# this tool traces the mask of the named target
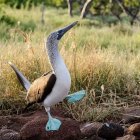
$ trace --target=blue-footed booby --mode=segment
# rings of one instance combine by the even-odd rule
[[[68,100],[69,103],[75,102],[80,100],[84,97],[85,93],[84,89],[83,91],[77,92],[73,94],[68,95],[71,85],[71,79],[70,74],[60,54],[58,49],[58,45],[59,41],[65,33],[78,23],[77,22],[77,21],[65,27],[64,28],[51,33],[48,37],[45,45],[46,47],[47,52],[49,61],[52,68],[52,71],[49,72],[44,74],[39,78],[37,79],[31,84],[25,77],[16,67],[15,65],[10,62],[9,63],[12,68],[15,72],[20,82],[27,92],[26,99],[27,103],[27,107],[26,108],[30,106],[35,103],[42,103],[45,108],[45,109],[48,114],[48,121],[46,125],[46,131],[58,130],[59,129],[61,125],[61,121],[57,119],[52,117],[50,113],[50,107],[64,100],[64,99]]]

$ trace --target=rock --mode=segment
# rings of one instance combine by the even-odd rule
[[[9,116],[0,116],[0,130],[3,126],[7,126],[8,129],[11,129],[16,131],[19,132],[22,126],[27,123],[27,122],[32,120],[39,116],[42,117],[44,116],[45,118],[47,115],[47,114],[44,108],[43,109],[36,111],[32,112],[19,115]],[[64,110],[58,108],[54,108],[54,110],[52,107],[51,111],[54,116],[65,117],[64,112]]]
[[[79,140],[81,133],[80,129],[79,124],[78,122],[68,118],[61,118],[55,117],[61,120],[62,124],[59,130],[60,131],[56,131],[48,132],[45,130],[45,126],[48,120],[47,115],[44,116],[38,117],[37,117],[23,126],[20,132],[20,133],[22,140]]]
[[[31,138],[33,138],[33,140],[37,140],[37,139],[41,140],[45,139],[46,140],[46,138],[54,140],[59,138],[60,139],[79,139],[81,132],[80,133],[79,123],[68,118],[64,119],[66,117],[65,114],[65,110],[59,109],[58,107],[50,110],[54,116],[59,116],[61,121],[62,121],[62,128],[57,132],[47,132],[46,134],[45,128],[46,122],[47,124],[47,114],[44,109],[44,108],[38,111],[30,112],[32,113],[27,113],[19,115],[9,116],[0,116],[0,129],[5,125],[7,130],[2,131],[4,130],[2,129],[1,134],[0,140],[4,140],[1,137],[4,136],[4,138],[9,140],[13,139],[13,133],[13,132],[17,132],[14,135],[19,134],[18,132],[20,132],[21,133],[23,138],[28,139],[31,135]],[[26,134],[27,134],[27,136],[23,135]],[[26,128],[27,126],[27,130]],[[33,137],[32,136],[33,133]]]
[[[123,123],[127,123],[125,124],[130,123],[131,123],[131,124],[140,122],[140,107],[132,107],[124,110],[126,111],[123,113],[122,119]]]
[[[24,124],[33,119],[33,117],[31,116],[24,117],[21,115],[17,115],[19,116],[0,116],[0,128],[4,127],[2,126],[7,126],[8,129],[13,129],[11,130],[19,131]]]
[[[18,132],[14,131],[15,130],[8,129],[5,127],[3,127],[0,131],[0,140],[21,140],[20,135]]]
[[[124,132],[124,129],[122,128],[123,127],[118,124],[112,123],[105,123],[105,125],[104,123],[100,129],[99,127],[97,134],[98,132],[98,136],[106,139],[115,139],[117,137],[123,136]]]
[[[81,139],[84,140],[106,140],[104,139],[99,137],[95,135],[89,138]]]
[[[127,134],[131,134],[136,136],[139,137],[140,137],[140,123],[136,123],[132,125],[127,129]]]
[[[122,137],[119,137],[115,140],[137,140],[135,136],[133,135],[126,135]]]
[[[5,116],[0,116],[0,128],[3,128],[1,127],[6,126],[9,120],[10,119]]]
[[[94,122],[92,123],[86,123],[81,125],[80,128],[82,137],[90,137],[94,135],[97,135],[97,131],[103,124],[98,122]]]

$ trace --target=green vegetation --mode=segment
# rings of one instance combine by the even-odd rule
[[[71,0],[42,0],[44,1],[38,0],[0,0],[0,7],[4,5],[5,5],[19,9],[24,8],[29,10],[33,7],[35,7],[41,5],[45,7],[46,6],[58,8],[68,8],[69,6],[69,12],[70,16],[76,15],[80,15],[81,12],[81,18],[89,17],[100,16],[104,17],[105,16],[113,16],[114,20],[118,22],[122,22],[122,17],[124,14],[127,15],[129,21],[132,26],[137,20],[139,23],[140,19],[139,15],[140,9],[140,1],[138,0],[75,0],[77,1]],[[88,5],[85,9],[87,9],[83,12],[82,12],[85,6],[87,1],[90,1]],[[74,10],[74,15],[73,13]]]
[[[59,106],[66,109],[68,114],[69,114],[74,118],[81,121],[88,120],[102,120],[107,119],[111,115],[115,117],[118,115],[116,111],[124,107],[129,106],[139,105],[139,100],[138,96],[140,93],[140,27],[136,25],[133,28],[126,24],[120,24],[109,27],[104,25],[97,20],[84,19],[79,22],[79,25],[66,34],[60,43],[60,51],[70,71],[72,78],[72,82],[71,93],[83,89],[87,89],[87,96],[79,103],[71,105],[63,103]],[[67,10],[47,8],[45,16],[45,24],[42,26],[41,19],[41,13],[39,7],[28,10],[24,9],[14,9],[6,8],[5,13],[6,17],[0,24],[0,105],[1,113],[21,113],[21,111],[25,105],[25,92],[19,83],[14,73],[7,62],[10,61],[14,63],[24,74],[30,81],[32,81],[50,69],[50,68],[44,47],[44,39],[49,33],[74,21],[79,19],[79,15],[71,18],[67,15]]]

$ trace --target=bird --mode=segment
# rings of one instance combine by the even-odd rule
[[[45,46],[50,64],[52,70],[48,72],[43,74],[42,76],[38,78],[31,84],[12,62],[8,62],[16,74],[18,79],[23,87],[25,88],[27,92],[26,97],[27,105],[25,109],[36,103],[40,103],[44,106],[49,118],[47,123],[45,127],[46,131],[52,131],[59,130],[59,129],[61,125],[61,121],[58,119],[52,117],[50,111],[50,107],[66,99],[69,103],[73,103],[81,100],[85,95],[85,90],[82,90],[68,95],[71,85],[71,77],[67,67],[62,57],[59,52],[58,46],[59,42],[65,33],[68,31],[78,23],[78,21],[76,21],[63,28],[53,32],[49,34],[48,38],[46,39]]]

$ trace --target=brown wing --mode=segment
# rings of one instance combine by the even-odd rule
[[[50,71],[47,75],[45,73],[44,78],[48,77],[46,76],[49,75],[50,75],[46,85],[45,85],[41,98],[37,101],[39,102],[43,102],[46,97],[50,94],[55,84],[56,80],[56,75],[54,74],[48,74],[51,73]]]
[[[56,81],[56,77],[54,73],[50,72],[49,73],[42,76],[34,81],[31,86],[27,94],[26,100],[27,100],[29,104],[37,102],[40,103],[38,102],[43,102],[46,97],[50,94],[54,86]]]

